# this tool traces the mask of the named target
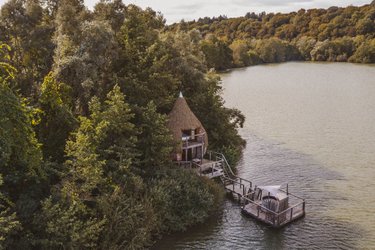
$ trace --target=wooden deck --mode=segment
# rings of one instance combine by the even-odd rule
[[[214,178],[219,177],[223,175],[223,171],[221,166],[221,162],[219,161],[214,161],[206,159],[204,159],[199,163],[195,164],[195,167],[192,168],[197,172],[198,175],[207,177],[211,179]]]
[[[273,227],[278,228],[283,226],[304,216],[305,214],[302,205],[290,208],[280,213],[275,213],[266,209],[262,206],[260,202],[253,202],[255,203],[250,203],[242,207],[242,211],[244,214],[252,217],[260,221]]]
[[[219,177],[226,191],[230,193],[235,197],[243,204],[242,213],[252,217],[259,221],[276,228],[284,226],[304,216],[305,214],[305,200],[284,190],[279,190],[283,197],[288,197],[287,209],[278,213],[268,209],[262,205],[262,195],[259,196],[255,191],[260,189],[253,185],[252,182],[246,179],[239,177],[234,174],[223,154],[212,152],[208,152],[209,156],[208,159],[203,159],[198,161],[182,162],[177,163],[186,168],[190,168],[201,176],[205,176],[209,178],[214,178]]]
[[[211,160],[207,159],[203,159],[200,161],[183,161],[175,162],[180,166],[184,168],[189,169],[190,169],[198,174],[198,175],[207,177],[208,178],[213,179],[211,178],[216,178],[222,176],[224,173],[222,167],[222,162],[220,161]]]
[[[242,213],[258,220],[259,221],[271,226],[275,228],[279,228],[286,225],[291,222],[297,220],[305,215],[305,203],[304,199],[282,190],[288,197],[292,198],[293,203],[289,204],[289,207],[283,211],[277,213],[268,209],[262,205],[262,200],[256,199],[252,182],[242,178],[237,177],[234,179],[225,176],[225,175],[221,177],[225,185],[225,189],[240,201],[243,205],[242,209]]]

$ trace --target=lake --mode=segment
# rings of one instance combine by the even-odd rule
[[[268,227],[242,215],[238,204],[229,200],[225,201],[221,212],[203,225],[195,227],[185,232],[165,237],[156,245],[155,249],[324,249],[332,248],[349,249],[375,249],[375,66],[344,63],[292,63],[263,65],[234,70],[228,73],[222,74],[223,88],[223,96],[227,107],[234,107],[241,110],[245,115],[247,120],[239,134],[248,142],[241,161],[237,167],[239,176],[250,179],[257,185],[289,184],[289,190],[306,199],[306,216],[302,219],[277,230]]]

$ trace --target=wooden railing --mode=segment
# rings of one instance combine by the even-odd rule
[[[227,176],[222,176],[223,181],[228,181],[232,184],[226,185],[226,188],[239,195],[242,201],[250,203],[257,207],[257,212],[256,216],[259,220],[260,211],[267,213],[267,217],[266,215],[265,218],[271,224],[276,227],[281,226],[291,221],[297,217],[301,216],[305,214],[305,201],[304,199],[285,190],[280,190],[289,196],[293,197],[297,199],[297,203],[289,207],[285,210],[278,213],[271,210],[255,201],[256,197],[250,198],[248,197],[255,194],[256,185],[253,191],[253,186],[252,182],[246,179],[236,176],[231,168],[224,155],[220,153],[210,151],[207,153],[210,160],[215,160],[223,162],[223,170],[226,172]],[[235,188],[237,184],[239,186],[239,190]],[[240,189],[242,192],[238,193]],[[273,218],[270,220],[267,218]]]
[[[210,164],[213,164],[209,167],[211,168],[210,173],[205,174],[203,173],[207,170],[203,169],[204,165],[199,164],[195,162],[191,162],[193,168],[199,169],[198,170],[198,172],[200,176],[205,175],[203,176],[212,177],[216,177],[215,174],[219,171],[223,169],[217,167],[218,162],[214,162]]]
[[[222,153],[220,153],[212,151],[208,151],[207,153],[208,157],[209,160],[218,161],[222,161],[223,163],[223,169],[228,175],[229,176],[233,178],[240,178],[236,176],[233,171],[225,157]]]
[[[301,202],[296,204],[277,214],[277,222],[276,226],[279,226],[287,223],[290,221],[291,221],[298,216],[305,214],[305,202],[304,200]]]
[[[303,201],[299,203],[292,206],[281,212],[277,213],[265,207],[246,197],[242,197],[245,201],[252,204],[257,207],[257,212],[256,216],[255,214],[253,215],[257,218],[261,220],[265,220],[269,223],[276,227],[279,227],[291,221],[296,218],[305,214],[305,201]],[[267,213],[267,215],[264,219],[260,217],[260,211]]]
[[[201,134],[196,134],[193,136],[184,136],[182,140],[182,146],[184,147],[188,147],[189,145],[189,143],[193,143],[202,142],[203,144],[204,140],[204,137],[206,133],[199,133]]]

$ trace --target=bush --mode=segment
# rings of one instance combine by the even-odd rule
[[[339,38],[341,39],[331,40],[333,41],[326,40],[322,42],[318,42],[310,54],[313,61],[332,61],[330,62],[338,61],[342,62],[343,61],[347,61],[348,58],[353,54],[354,48],[354,44],[353,39],[349,38]]]
[[[256,47],[255,49],[261,59],[266,63],[271,63],[284,62],[294,60],[300,60],[301,56],[297,48],[289,43],[276,38],[270,38],[272,39],[263,40],[257,43]]]
[[[215,183],[206,178],[198,176],[190,170],[186,170],[179,168],[175,169],[173,168],[168,171],[168,176],[152,182],[151,185],[152,186],[150,198],[153,204],[159,220],[160,231],[167,232],[178,231],[182,231],[195,224],[203,222],[209,215],[213,211],[218,207],[222,200],[223,196],[223,189]]]
[[[350,63],[351,62],[360,63],[375,63],[375,39],[370,40],[372,41],[367,41],[362,43],[355,52],[353,56],[349,58]]]
[[[253,50],[249,50],[247,53],[248,55],[248,59],[249,65],[257,65],[262,63],[262,60],[257,53]]]

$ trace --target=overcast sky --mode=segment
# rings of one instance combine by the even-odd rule
[[[370,3],[373,0],[191,0],[187,1],[169,0],[130,0],[132,1],[123,0],[125,4],[133,3],[142,7],[150,7],[157,11],[162,12],[168,23],[179,21],[182,19],[189,20],[197,19],[200,17],[226,15],[229,17],[243,16],[248,12],[254,12],[258,13],[263,11],[270,12],[286,12],[295,11],[302,8],[308,9],[311,8],[326,8],[332,6],[346,6],[350,5],[359,6]],[[86,4],[89,8],[92,8],[98,0],[85,0]],[[0,0],[0,5],[7,1],[5,0]]]

